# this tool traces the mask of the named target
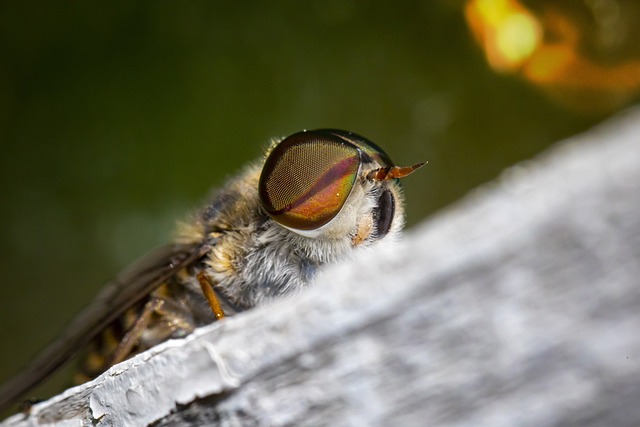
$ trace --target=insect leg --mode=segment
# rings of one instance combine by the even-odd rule
[[[161,308],[164,303],[163,299],[152,297],[145,305],[141,314],[131,329],[128,331],[120,342],[112,357],[109,365],[111,366],[122,361],[127,358],[143,333],[149,324],[151,320],[152,315]]]
[[[219,320],[225,317],[225,313],[221,306],[217,296],[209,279],[205,276],[204,272],[200,272],[197,276],[198,281],[200,285],[204,295],[210,305],[211,309],[217,320]]]

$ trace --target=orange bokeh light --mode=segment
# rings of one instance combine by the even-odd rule
[[[535,14],[516,0],[469,0],[465,7],[465,17],[474,37],[483,50],[490,66],[500,73],[514,73],[541,88],[554,99],[564,105],[574,109],[589,112],[608,112],[621,107],[640,92],[640,59],[631,57],[613,64],[603,64],[584,54],[580,46],[584,38],[581,28],[568,16],[550,5],[546,6],[541,13]]]

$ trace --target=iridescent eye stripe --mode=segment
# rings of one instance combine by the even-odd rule
[[[346,200],[352,188],[356,178],[359,164],[359,157],[355,155],[346,158],[338,162],[330,168],[321,176],[317,180],[312,187],[293,202],[281,209],[272,213],[277,216],[284,213],[293,214],[304,219],[307,224],[311,218],[315,223],[307,226],[313,228],[323,225],[322,220],[328,222],[339,210]]]

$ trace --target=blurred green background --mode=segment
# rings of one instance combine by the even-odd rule
[[[497,74],[488,66],[465,21],[464,1],[371,1],[329,0],[308,2],[202,2],[4,2],[0,7],[0,251],[1,257],[0,316],[0,382],[24,364],[96,293],[100,286],[138,256],[170,239],[174,222],[199,205],[212,189],[248,161],[258,158],[272,136],[283,136],[305,128],[334,127],[356,131],[382,146],[399,165],[428,160],[429,165],[405,181],[409,227],[462,196],[471,189],[496,177],[504,168],[536,154],[558,140],[583,131],[613,112],[584,115],[551,102],[543,93],[519,78]]]

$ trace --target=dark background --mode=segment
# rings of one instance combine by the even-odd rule
[[[258,158],[272,136],[283,136],[305,128],[336,127],[358,132],[382,146],[399,165],[428,160],[429,165],[405,181],[409,227],[457,199],[475,187],[496,177],[505,167],[532,157],[556,141],[586,130],[612,112],[586,115],[560,107],[524,80],[492,72],[466,26],[462,1],[436,1],[374,2],[337,0],[306,2],[256,2],[251,4],[224,2],[73,2],[3,3],[0,7],[0,278],[0,382],[21,367],[96,293],[100,286],[138,256],[170,239],[174,223],[199,204],[211,190],[248,161]]]

